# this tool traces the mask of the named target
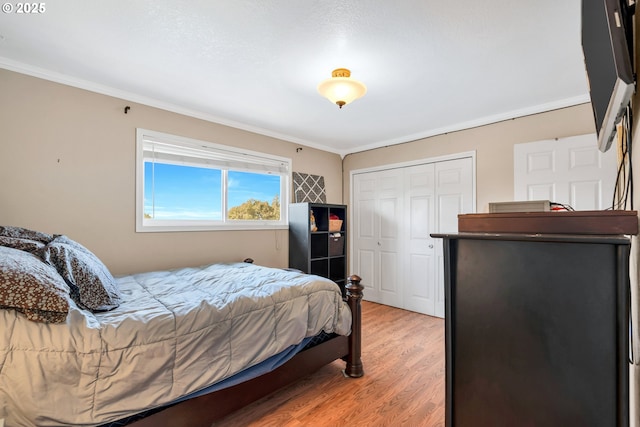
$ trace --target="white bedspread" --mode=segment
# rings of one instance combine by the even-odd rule
[[[351,314],[335,283],[320,277],[241,263],[134,275],[118,278],[125,302],[114,311],[94,314],[73,305],[65,324],[42,324],[31,321],[11,310],[0,310],[0,419],[6,418],[6,426],[96,425],[164,404],[230,376],[275,354],[323,330],[345,335],[350,332]]]

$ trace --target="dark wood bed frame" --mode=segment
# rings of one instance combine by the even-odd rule
[[[273,371],[243,383],[178,403],[135,422],[129,425],[136,427],[185,427],[210,426],[214,422],[245,406],[316,371],[325,365],[341,358],[346,362],[345,375],[355,378],[361,377],[364,373],[361,357],[361,304],[363,287],[360,283],[361,278],[353,274],[347,279],[346,292],[346,299],[352,314],[352,332],[348,337],[338,336],[299,353],[286,363]]]

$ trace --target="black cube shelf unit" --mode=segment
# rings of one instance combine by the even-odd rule
[[[313,274],[328,278],[339,285],[344,295],[347,272],[346,239],[347,209],[345,205],[311,203],[295,203],[289,205],[289,267],[297,269],[309,274]],[[312,212],[314,217],[317,230],[311,231],[311,218]],[[329,221],[332,215],[336,215],[341,223]]]

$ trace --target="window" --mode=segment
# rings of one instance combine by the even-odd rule
[[[291,160],[266,154],[142,129],[137,129],[136,200],[136,230],[140,232],[157,231],[182,231],[236,229],[261,229],[286,228],[289,196],[290,168]]]

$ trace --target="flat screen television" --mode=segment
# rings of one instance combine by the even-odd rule
[[[598,147],[603,153],[609,149],[616,134],[616,127],[629,104],[634,91],[634,80],[631,49],[633,41],[632,37],[631,18],[632,10],[627,4],[627,0],[582,0],[582,44],[592,106],[598,138]]]

